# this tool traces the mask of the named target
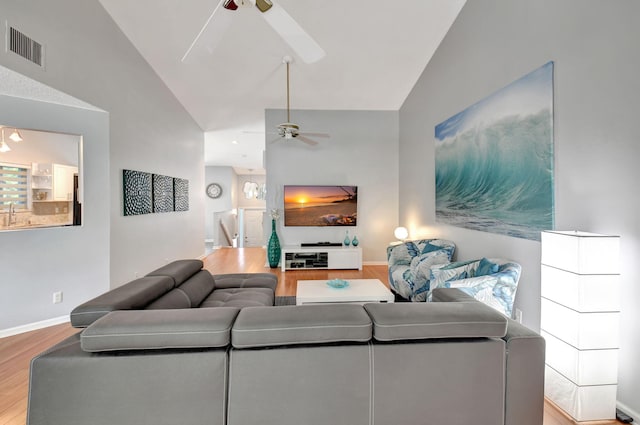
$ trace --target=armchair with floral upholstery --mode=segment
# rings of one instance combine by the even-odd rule
[[[413,301],[425,301],[430,288],[429,283],[431,266],[449,264],[455,251],[455,244],[451,241],[439,239],[422,239],[420,240],[407,241],[387,247],[387,252],[389,279],[389,283],[393,292],[405,299]]]
[[[508,317],[511,317],[518,283],[521,272],[521,265],[507,260],[498,258],[482,259],[445,264],[433,265],[430,269],[430,291],[439,288],[458,288],[480,301],[496,309]],[[431,297],[429,291],[428,301]]]

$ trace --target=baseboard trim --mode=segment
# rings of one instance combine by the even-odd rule
[[[617,408],[618,408],[631,417],[635,420],[631,423],[633,424],[640,424],[640,412],[635,411],[629,407],[618,401],[617,404]]]
[[[64,323],[68,323],[70,319],[68,315],[67,315],[45,320],[15,327],[11,328],[5,329],[0,330],[0,338],[2,338],[20,334]]]
[[[372,266],[380,266],[384,265],[384,266],[388,265],[388,262],[386,261],[363,261],[363,265]]]

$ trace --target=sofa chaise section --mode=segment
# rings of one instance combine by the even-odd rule
[[[122,285],[80,305],[71,312],[71,323],[74,327],[85,328],[99,318],[113,311],[122,310],[183,309],[213,307],[237,307],[274,305],[277,277],[269,273],[241,273],[212,275],[209,271],[203,269],[203,261],[194,259],[176,260],[154,271],[145,276]]]

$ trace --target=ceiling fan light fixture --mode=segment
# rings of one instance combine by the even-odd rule
[[[273,3],[269,0],[256,0],[255,4],[258,9],[263,13],[269,10],[273,5]]]
[[[225,1],[223,5],[224,8],[230,10],[236,10],[238,9],[238,5],[236,4],[234,0],[225,0]]]

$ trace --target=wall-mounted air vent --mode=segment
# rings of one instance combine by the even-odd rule
[[[35,64],[42,67],[44,62],[44,50],[42,45],[13,27],[8,26],[8,50],[13,52]]]

